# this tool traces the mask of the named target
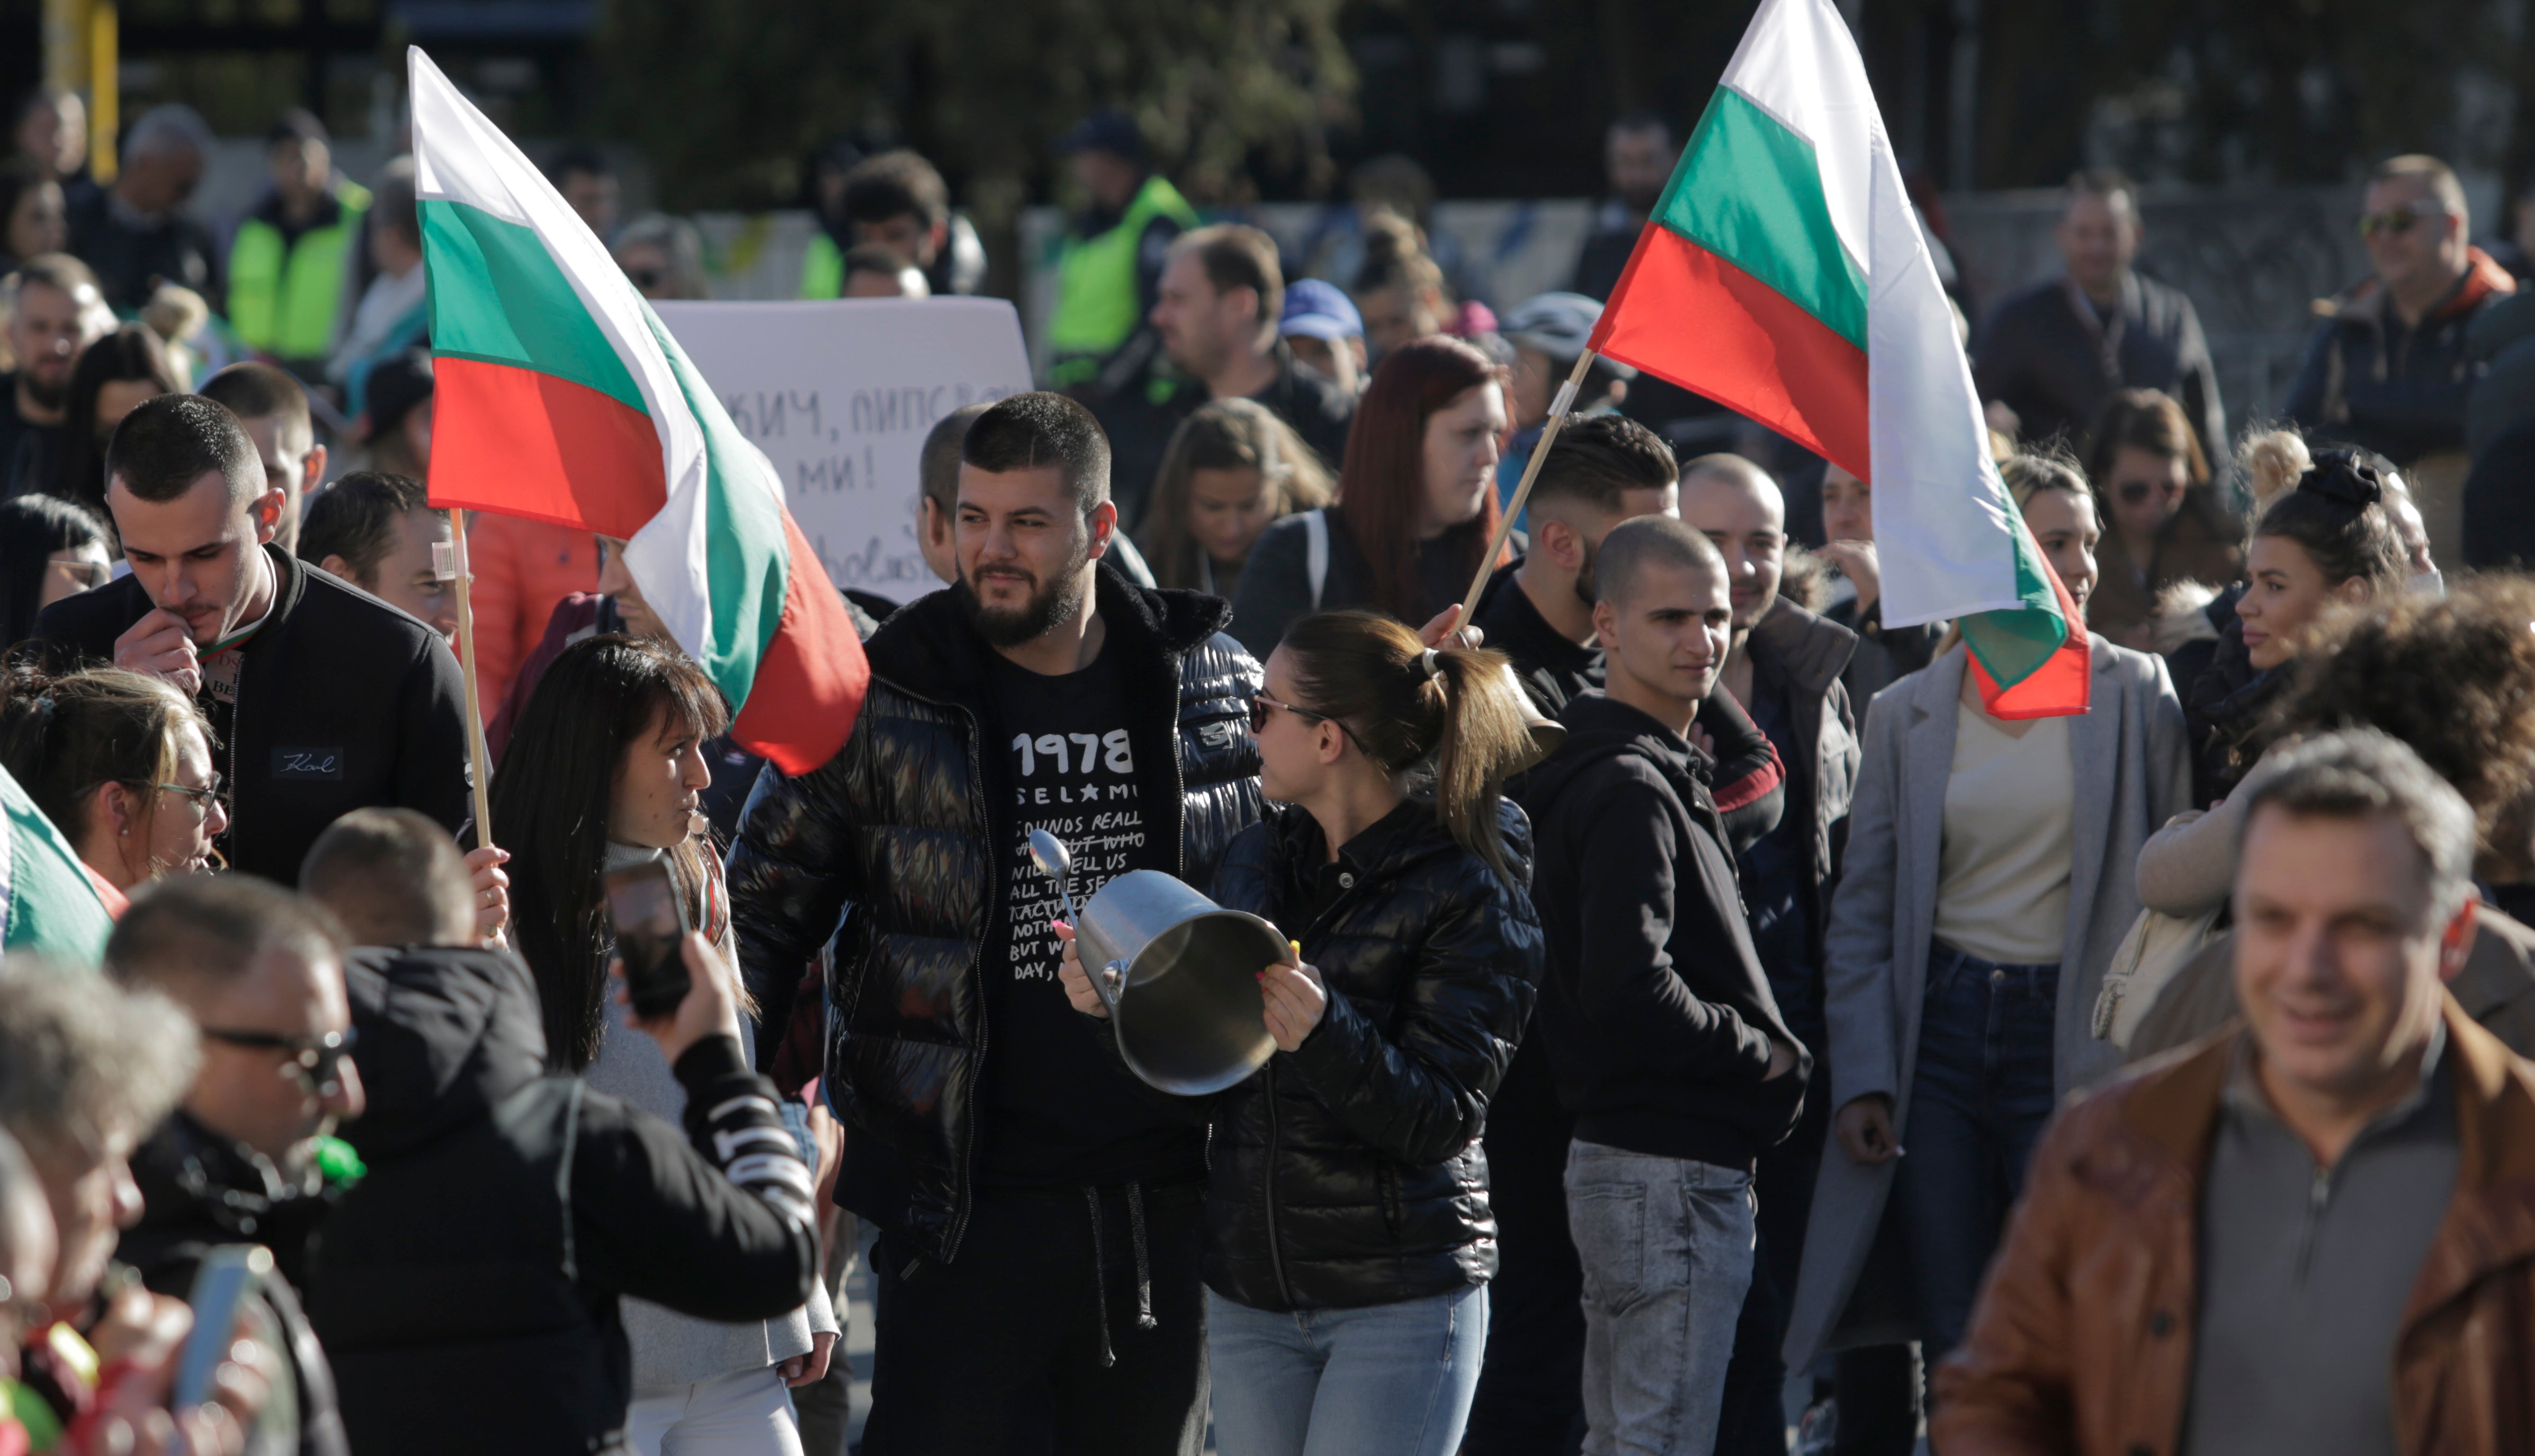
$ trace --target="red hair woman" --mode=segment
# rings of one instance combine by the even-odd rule
[[[1449,337],[1426,337],[1403,344],[1387,354],[1358,403],[1346,445],[1335,506],[1280,519],[1262,536],[1245,567],[1235,603],[1234,634],[1262,658],[1276,645],[1291,623],[1314,612],[1368,607],[1415,627],[1460,599],[1502,518],[1492,482],[1508,421],[1505,380],[1495,364],[1471,345]]]

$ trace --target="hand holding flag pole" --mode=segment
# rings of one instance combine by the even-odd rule
[[[1465,598],[1460,606],[1453,636],[1466,644],[1479,644],[1468,632],[1481,596],[1516,520],[1520,517],[1533,484],[1596,354],[1589,348],[1580,353],[1570,376],[1554,398],[1540,437],[1526,462],[1525,469],[1480,563]],[[1542,713],[1508,663],[1501,669],[1521,707],[1531,738],[1531,754],[1513,770],[1517,772],[1537,764],[1555,753],[1567,739],[1565,726]]]
[[[1461,605],[1458,626],[1464,629],[1472,620],[1485,587],[1516,520],[1520,518],[1535,480],[1589,369],[1597,354],[1588,348],[1580,353],[1570,376],[1555,397],[1538,442],[1532,450],[1516,489],[1507,505],[1501,520]]]
[[[487,750],[480,707],[477,660],[471,615],[471,576],[465,548],[465,511],[454,508],[448,512],[453,533],[445,548],[435,547],[435,576],[454,582],[458,611],[460,656],[464,680],[467,742],[471,767],[476,843],[480,847],[491,843]]]

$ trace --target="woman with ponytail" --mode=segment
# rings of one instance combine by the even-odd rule
[[[1488,1106],[1533,1005],[1543,941],[1529,899],[1529,825],[1500,787],[1529,753],[1522,704],[1499,653],[1451,646],[1427,651],[1410,629],[1371,612],[1338,612],[1296,621],[1270,657],[1249,720],[1260,751],[1266,817],[1233,843],[1213,884],[1219,903],[1265,916],[1299,947],[1286,963],[1261,968],[1266,1022],[1278,1051],[1256,1075],[1213,1101],[1204,1277],[1217,1447],[1227,1456],[1300,1456],[1309,1449],[1445,1456],[1458,1446],[1483,1357],[1496,1240],[1479,1141]],[[1079,1010],[1103,1013],[1063,928],[1065,988]]]

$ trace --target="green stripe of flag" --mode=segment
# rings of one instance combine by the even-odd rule
[[[1959,622],[1968,649],[1978,656],[1982,666],[2002,689],[2014,687],[2042,667],[2078,629],[2061,616],[2059,601],[2011,493],[2006,495],[2009,510],[2017,513],[2018,520],[2011,526],[2016,590],[2024,608],[1967,615]]]
[[[1859,264],[1842,247],[1826,204],[1815,148],[1738,92],[1721,86],[1714,93],[1655,212],[1655,220],[1748,272],[1864,351],[1868,346],[1868,291]]]
[[[762,457],[731,423],[708,385],[647,303],[642,310],[705,437],[708,478],[705,515],[711,640],[682,643],[734,704],[746,701],[766,650],[779,624],[788,583],[789,554],[777,485],[766,472]]]
[[[434,352],[530,369],[587,387],[649,415],[645,399],[631,373],[535,232],[464,204],[427,199],[419,207],[431,271],[430,308]]]

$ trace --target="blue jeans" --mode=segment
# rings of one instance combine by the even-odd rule
[[[1901,1218],[1930,1368],[1964,1336],[1983,1273],[2003,1235],[2006,1218],[2021,1188],[2032,1151],[2054,1108],[2054,1051],[2059,966],[1995,964],[1936,941],[1931,948],[1917,1061],[1893,1192]]]
[[[1755,1208],[1751,1173],[1701,1162],[1639,1154],[1577,1139],[1572,1146],[1566,1179],[1572,1234],[1582,1265],[1586,1330],[1584,1397],[1588,1426],[1584,1456],[1706,1456],[1714,1447],[1727,1369],[1739,1317],[1754,1273]]]
[[[1216,1449],[1223,1456],[1343,1456],[1378,1452],[1390,1456],[1451,1456],[1461,1440],[1486,1347],[1489,1304],[1484,1283],[1446,1295],[1367,1307],[1273,1312],[1257,1309],[1206,1292],[1207,1345]]]

